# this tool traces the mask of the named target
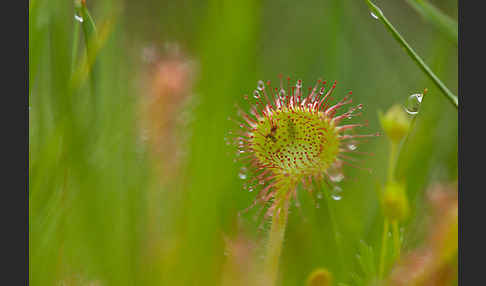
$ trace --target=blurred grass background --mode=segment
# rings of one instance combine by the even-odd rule
[[[265,233],[256,229],[260,222],[252,219],[253,212],[238,218],[238,213],[250,205],[255,194],[244,190],[242,180],[237,176],[240,165],[234,162],[234,150],[224,143],[229,131],[239,127],[227,117],[237,118],[235,104],[247,107],[242,94],[251,94],[259,79],[277,81],[279,72],[310,87],[318,78],[339,81],[335,94],[344,95],[352,89],[355,102],[365,104],[363,119],[369,120],[368,132],[381,131],[376,113],[396,103],[404,104],[408,96],[428,88],[414,126],[400,156],[397,172],[398,178],[405,178],[413,215],[405,229],[405,249],[421,241],[416,222],[423,214],[425,189],[433,183],[457,181],[457,111],[409,58],[378,21],[372,18],[364,1],[316,0],[290,1],[152,1],[88,1],[88,7],[100,31],[111,23],[104,46],[97,55],[99,93],[94,95],[86,78],[79,87],[71,87],[71,72],[79,66],[85,49],[83,36],[74,61],[72,55],[75,24],[73,3],[61,0],[30,0],[29,5],[29,277],[32,285],[177,285],[220,285],[225,267],[225,238],[246,235],[248,241],[265,240]],[[364,156],[361,164],[374,170],[371,174],[347,167],[345,174],[357,179],[343,182],[343,199],[333,202],[343,251],[341,255],[345,268],[341,267],[326,204],[322,201],[318,209],[306,192],[301,192],[302,208],[292,207],[281,262],[281,285],[303,285],[308,274],[317,267],[329,268],[336,280],[353,286],[352,273],[359,273],[356,257],[361,240],[379,251],[383,219],[375,186],[384,182],[388,161],[388,144],[383,136],[362,145],[362,151],[374,152],[375,156]],[[175,43],[194,63],[195,80],[190,92],[195,104],[190,113],[191,121],[180,131],[192,134],[184,148],[187,155],[179,173],[174,180],[154,170],[154,157],[140,141],[138,118],[140,102],[147,92],[142,83],[152,74],[141,56],[148,47],[154,47],[158,54],[164,54],[165,43]],[[449,88],[457,94],[457,45],[403,1],[377,1],[390,20]],[[429,1],[452,18],[457,20],[457,1]]]

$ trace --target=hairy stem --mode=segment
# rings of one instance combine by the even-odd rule
[[[371,11],[376,17],[382,21],[387,29],[405,50],[407,53],[422,70],[434,83],[443,93],[450,101],[458,109],[458,100],[457,96],[452,93],[445,85],[432,71],[427,65],[420,57],[405,40],[384,15],[380,8],[373,4],[370,0],[366,0],[367,3]]]
[[[269,235],[269,239],[267,245],[266,255],[264,263],[264,285],[268,285],[271,286],[276,284],[277,276],[278,274],[279,260],[283,243],[284,237],[288,214],[289,203],[286,201],[284,201],[282,206],[276,208],[273,215],[272,219],[272,223]]]

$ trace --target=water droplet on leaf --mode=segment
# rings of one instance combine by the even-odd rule
[[[405,107],[405,111],[409,114],[412,115],[417,115],[419,111],[420,105],[422,101],[423,97],[423,94],[413,94],[409,96]]]

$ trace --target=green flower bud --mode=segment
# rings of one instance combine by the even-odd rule
[[[327,269],[321,268],[317,268],[319,269],[314,270],[308,277],[306,285],[309,286],[328,286],[332,285],[332,275]]]
[[[389,182],[385,187],[382,200],[384,215],[391,220],[404,221],[408,217],[409,213],[409,207],[405,187],[403,184],[396,182]]]
[[[408,132],[410,128],[410,121],[406,113],[401,106],[397,105],[393,105],[383,116],[383,113],[379,112],[379,118],[383,129],[388,138],[394,143],[398,143],[405,137]]]

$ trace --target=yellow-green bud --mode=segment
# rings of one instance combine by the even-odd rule
[[[410,121],[406,113],[401,106],[397,105],[393,105],[384,115],[379,111],[379,118],[383,129],[388,138],[394,143],[398,143],[405,137],[409,130],[410,126]]]
[[[332,285],[332,275],[327,269],[321,268],[317,268],[319,269],[314,270],[308,277],[306,285],[309,286],[328,286]]]
[[[409,213],[409,207],[405,187],[403,184],[396,182],[388,182],[383,193],[383,205],[384,215],[391,220],[395,220],[402,221],[408,217]]]

